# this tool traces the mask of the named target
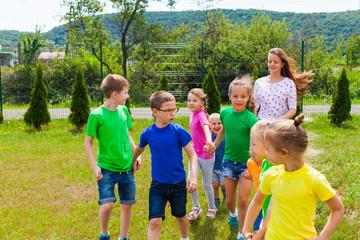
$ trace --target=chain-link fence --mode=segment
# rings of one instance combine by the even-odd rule
[[[267,62],[267,52],[274,47],[279,47],[284,49],[286,53],[296,61],[299,71],[311,70],[315,73],[310,92],[303,98],[304,112],[308,114],[314,113],[326,114],[331,104],[331,96],[335,89],[337,80],[341,70],[347,63],[346,49],[322,45],[314,40],[305,42],[294,42],[267,44],[237,43],[222,43],[214,44],[196,43],[190,44],[172,43],[143,44],[132,47],[129,52],[129,57],[126,62],[127,70],[127,77],[131,84],[130,92],[133,117],[151,117],[149,106],[149,97],[157,88],[160,78],[165,75],[169,81],[169,89],[176,97],[179,106],[184,107],[179,114],[185,116],[191,114],[186,108],[187,93],[191,88],[200,87],[209,69],[213,70],[222,99],[223,106],[229,104],[227,94],[229,84],[236,76],[253,73],[255,65],[258,70],[257,77],[268,75]],[[98,107],[103,102],[100,86],[102,77],[111,72],[123,75],[121,64],[123,60],[122,55],[114,49],[104,46],[97,54],[81,49],[74,48],[69,50],[61,49],[55,51],[45,48],[40,49],[34,58],[34,64],[28,65],[21,64],[21,52],[17,46],[2,46],[0,52],[1,76],[1,105],[5,119],[21,118],[28,107],[31,95],[32,85],[35,78],[35,61],[42,61],[44,72],[44,81],[48,89],[48,99],[50,112],[53,118],[66,118],[70,111],[71,93],[77,66],[81,64],[84,70],[85,84],[88,86],[92,109]],[[351,66],[348,71],[348,77],[350,81],[350,91],[354,106],[351,113],[359,113],[357,104],[360,104],[360,75],[359,62]]]

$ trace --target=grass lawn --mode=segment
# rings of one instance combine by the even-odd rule
[[[96,202],[98,198],[97,184],[87,160],[83,145],[85,132],[76,130],[68,121],[64,120],[54,120],[41,132],[36,132],[29,128],[20,120],[9,120],[0,125],[0,167],[3,175],[0,179],[0,239],[97,239],[99,229],[98,211],[99,207]],[[359,235],[360,175],[360,140],[359,136],[360,122],[360,116],[354,116],[353,122],[347,122],[340,128],[329,125],[326,116],[314,116],[313,120],[304,125],[311,139],[311,145],[317,155],[310,157],[312,165],[326,175],[332,186],[338,191],[346,208],[345,216],[331,239],[359,239]],[[146,239],[148,220],[148,191],[151,179],[150,170],[150,156],[148,147],[143,156],[143,164],[141,170],[136,173],[137,193],[137,202],[133,208],[133,215],[129,233],[132,240]],[[228,212],[223,204],[214,220],[205,219],[205,213],[196,221],[190,224],[190,237],[197,240],[236,239],[236,231],[231,231],[227,223]],[[175,218],[171,216],[169,207],[167,209],[166,218],[161,229],[161,239],[171,240],[180,238]],[[115,204],[110,223],[110,229],[113,239],[118,239],[120,223],[120,204]],[[315,223],[318,230],[322,229],[326,222],[329,212],[328,207],[319,201]],[[135,119],[131,133],[136,143],[143,128],[152,124],[152,120],[145,120]],[[200,199],[203,209],[207,209],[205,193],[199,180],[200,190]],[[179,118],[175,121],[188,128],[188,118]],[[192,206],[189,194],[187,208],[189,213]],[[188,161],[185,157],[185,167]]]

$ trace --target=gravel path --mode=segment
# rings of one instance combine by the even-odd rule
[[[314,113],[317,114],[327,114],[330,108],[330,105],[304,105],[304,113],[307,117]],[[23,115],[26,111],[26,109],[3,109],[3,115],[5,120],[14,119],[19,119],[23,118]],[[67,118],[70,113],[70,109],[66,108],[58,108],[54,109],[49,109],[50,114],[52,119]],[[152,118],[151,110],[148,108],[131,108],[133,118]],[[180,108],[179,113],[177,113],[177,116],[190,116],[191,112],[186,108]],[[352,105],[351,114],[360,114],[360,105]],[[90,109],[93,110],[95,109]]]

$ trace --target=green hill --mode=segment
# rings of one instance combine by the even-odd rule
[[[326,13],[304,13],[280,12],[261,10],[267,14],[272,20],[281,20],[285,19],[291,25],[293,33],[297,32],[301,35],[312,36],[315,34],[320,34],[330,42],[334,40],[343,37],[346,39],[352,35],[356,31],[360,30],[360,10],[353,11]],[[149,23],[160,22],[167,28],[173,28],[178,26],[182,23],[193,25],[195,22],[204,22],[204,13],[201,11],[193,11],[191,10],[178,12],[174,11],[154,12],[146,12],[146,18]],[[223,9],[224,16],[234,24],[250,23],[252,16],[257,15],[260,10],[253,9],[245,10],[239,9],[237,10]],[[58,26],[46,33],[46,38],[60,45],[65,44],[66,34],[66,28],[63,26]],[[9,31],[3,29],[0,33],[0,44],[17,44],[18,38],[20,36],[21,32],[13,30]],[[105,28],[111,32],[114,29],[111,18],[112,14],[106,14],[102,15]]]

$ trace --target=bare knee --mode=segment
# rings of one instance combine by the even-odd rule
[[[107,203],[100,206],[101,211],[106,212],[111,212],[111,211],[113,208],[113,203]]]
[[[149,225],[150,230],[153,230],[151,231],[155,230],[160,229],[162,222],[162,218],[154,218],[150,220]]]

